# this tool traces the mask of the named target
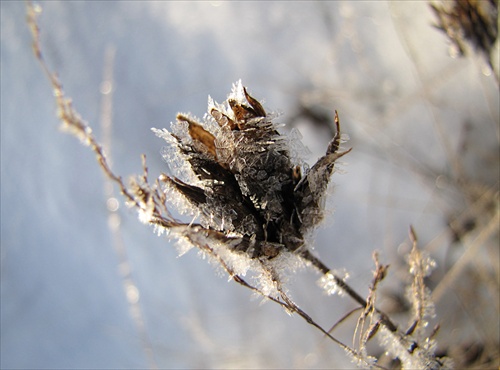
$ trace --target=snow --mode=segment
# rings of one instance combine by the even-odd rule
[[[411,223],[424,244],[444,231],[447,214],[453,209],[426,174],[432,172],[452,173],[449,148],[459,145],[463,123],[478,117],[486,124],[481,129],[473,128],[468,147],[478,147],[484,161],[464,152],[465,172],[489,184],[499,180],[492,149],[498,149],[498,86],[478,58],[453,59],[448,56],[445,36],[431,27],[433,17],[425,2],[81,2],[39,1],[43,11],[39,18],[46,61],[58,72],[66,93],[73,98],[74,105],[100,139],[101,87],[107,47],[117,48],[114,66],[112,148],[108,148],[115,172],[126,176],[142,172],[140,154],[146,153],[151,178],[167,170],[160,151],[165,143],[153,134],[150,127],[169,128],[179,111],[203,117],[208,95],[223,102],[232,83],[240,79],[267,110],[285,112],[276,120],[286,122],[296,111],[298,101],[315,101],[339,113],[342,129],[351,139],[342,145],[354,150],[342,158],[344,174],[333,173],[333,219],[315,235],[315,250],[329,267],[348,270],[352,284],[365,293],[371,278],[371,252],[377,248],[388,263],[398,258],[398,247],[406,238]],[[119,256],[108,220],[104,181],[93,154],[72,136],[59,132],[52,91],[32,53],[24,2],[1,2],[1,337],[0,368],[144,368],[156,366],[160,368],[352,368],[343,351],[297,317],[289,317],[275,304],[258,305],[249,291],[215,273],[213,268],[191,251],[179,258],[175,243],[157,235],[126,207],[119,207],[119,238],[126,254]],[[345,297],[326,297],[314,282],[320,277],[297,266],[298,274],[290,283],[293,300],[327,329],[353,305]],[[309,165],[324,153],[331,138],[322,129],[305,120],[296,123],[311,153]],[[128,264],[133,285],[120,274],[123,258]],[[181,242],[181,253],[189,249]],[[293,151],[306,152],[299,145]],[[114,197],[122,201],[116,188]]]

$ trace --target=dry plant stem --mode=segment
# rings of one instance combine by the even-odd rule
[[[437,303],[442,297],[446,291],[448,291],[455,281],[459,278],[462,271],[471,261],[478,251],[493,234],[498,232],[500,217],[497,211],[495,215],[490,221],[481,231],[477,237],[469,243],[467,243],[466,251],[447,273],[434,290],[432,294],[432,300]]]
[[[166,195],[159,188],[158,179],[152,186],[148,181],[148,172],[144,155],[142,159],[143,175],[133,182],[130,188],[126,187],[121,177],[116,175],[111,169],[103,152],[102,147],[93,136],[90,128],[72,107],[71,100],[65,96],[60,82],[56,74],[50,71],[43,57],[40,45],[40,34],[36,19],[36,11],[32,4],[28,1],[28,21],[33,37],[33,49],[36,57],[53,88],[59,115],[65,129],[78,138],[93,151],[100,166],[106,176],[118,185],[120,191],[130,206],[149,214],[148,222],[161,228],[172,229],[179,226],[187,226],[172,218],[166,207]],[[257,288],[249,284],[238,275],[234,273],[221,257],[212,248],[205,244],[201,245],[195,241],[195,245],[216,259],[234,281],[282,306],[290,312],[296,313],[309,324],[321,331],[322,333],[356,358],[363,360],[355,351],[332,336],[329,331],[325,330],[293,302],[288,297],[280,286],[279,281],[275,280],[282,300],[266,294]],[[377,309],[347,284],[343,279],[331,272],[329,268],[310,252],[306,250],[298,253],[304,260],[308,261],[323,274],[329,274],[342,291],[366,310],[368,308],[378,314],[380,318],[379,323],[402,339],[402,334],[398,332],[397,326],[391,321],[387,315]],[[217,237],[219,232],[204,229],[208,234]],[[200,228],[203,226],[191,223],[190,228]],[[338,154],[339,157],[347,152]],[[371,366],[380,366],[372,364]]]
[[[123,182],[121,177],[114,174],[108,164],[101,145],[95,139],[90,128],[83,121],[73,108],[71,99],[65,97],[62,86],[56,74],[50,71],[43,57],[41,50],[39,37],[40,33],[36,20],[36,11],[31,2],[28,2],[28,23],[31,29],[32,35],[34,40],[32,45],[35,55],[48,79],[52,86],[58,109],[58,114],[63,124],[63,128],[71,130],[72,134],[84,141],[86,145],[90,146],[92,150],[97,156],[97,160],[105,174],[108,178],[117,183],[122,194],[129,201],[136,203],[133,196],[129,193]]]
[[[341,278],[335,274],[322,262],[316,257],[312,255],[309,251],[304,251],[301,255],[304,259],[312,263],[319,271],[325,275],[330,274],[333,278],[335,282],[340,288],[343,292],[359,304],[364,308],[368,306],[367,300],[360,295],[352,288]],[[380,315],[382,320],[382,324],[386,326],[390,331],[395,332],[397,331],[397,327],[390,319],[386,314],[379,310],[375,309],[376,312]]]
[[[206,244],[202,244],[200,249],[216,259],[230,277],[235,282],[272,301],[283,307],[286,311],[298,314],[302,318],[309,324],[319,330],[327,337],[353,356],[359,358],[359,355],[352,349],[334,337],[316,322],[305,312],[296,305],[287,295],[282,289],[278,280],[274,280],[278,287],[278,292],[279,290],[282,301],[273,296],[264,294],[262,291],[248,283],[240,276],[234,273],[234,271],[225,263],[224,259],[219,256],[215,250]],[[386,369],[385,368],[376,364],[371,364],[371,366],[382,369]]]
[[[357,307],[349,311],[340,318],[328,331],[329,333],[333,332],[333,330],[348,318],[354,313],[362,309],[362,307]]]
[[[129,259],[127,255],[127,250],[122,236],[120,225],[121,221],[116,209],[112,209],[108,207],[108,226],[112,238],[112,242],[118,261],[120,267],[127,266],[124,269],[120,268],[120,276],[122,279],[123,287],[136,329],[141,340],[143,350],[148,361],[149,369],[159,369],[154,356],[153,346],[149,337],[143,312],[138,298],[130,295],[131,289],[137,289],[137,285],[134,279]],[[101,127],[103,135],[103,146],[106,150],[108,163],[112,163],[112,128],[113,122],[112,118],[113,108],[112,104],[113,92],[113,82],[114,58],[116,49],[110,46],[106,49],[104,65],[103,78],[101,85]],[[107,201],[111,200],[115,198],[114,187],[109,177],[104,177],[104,192]]]
[[[242,277],[234,273],[230,267],[225,262],[215,251],[206,244],[205,244],[200,248],[209,254],[217,260],[230,277],[232,279],[239,284],[272,301],[278,304],[290,312],[295,312],[311,325],[315,327],[326,335],[330,339],[346,350],[352,351],[350,348],[335,338],[318,324],[308,315],[295,304],[289,298],[279,286],[278,290],[280,291],[280,295],[283,301],[280,300],[272,296],[264,294],[262,291],[246,282]],[[280,284],[276,281],[277,284]]]
[[[353,337],[353,341],[355,341],[356,335],[359,329],[359,348],[366,348],[366,344],[376,333],[381,323],[378,319],[375,323],[373,323],[375,308],[376,294],[377,286],[384,278],[386,274],[388,266],[383,266],[379,264],[378,253],[374,252],[373,257],[376,267],[373,280],[369,290],[369,294],[366,300],[366,305],[358,320]],[[364,330],[367,317],[370,321],[370,326],[368,331]]]

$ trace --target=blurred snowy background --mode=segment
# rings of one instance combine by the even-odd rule
[[[422,245],[439,261],[431,286],[435,288],[467,248],[464,234],[484,231],[497,211],[485,206],[472,215],[468,213],[481,195],[493,193],[493,209],[498,203],[499,94],[497,81],[481,57],[451,58],[445,34],[432,27],[436,20],[427,2],[41,2],[40,26],[45,59],[58,72],[67,94],[101,141],[102,99],[106,92],[112,99],[111,157],[114,170],[125,177],[141,171],[140,153],[146,153],[152,178],[166,169],[160,154],[163,144],[149,129],[168,127],[178,111],[204,116],[208,95],[222,102],[238,78],[269,111],[283,111],[282,121],[300,130],[310,151],[309,164],[322,154],[330,138],[335,108],[353,151],[343,159],[342,173],[333,174],[334,192],[328,203],[333,212],[314,240],[315,249],[327,266],[349,270],[351,284],[366,295],[373,268],[372,250],[380,250],[382,262],[392,264],[386,286],[385,308],[401,311],[396,299],[402,287],[409,224],[413,224]],[[174,246],[137,221],[136,215],[121,204],[110,219],[109,189],[92,153],[73,137],[59,132],[51,88],[32,53],[24,3],[1,1],[1,368],[353,368],[343,352],[298,317],[289,317],[279,306],[252,298],[251,292],[231,282],[192,251],[178,259]],[[498,345],[498,247],[498,225],[494,225],[476,254],[483,257],[466,264],[458,278],[448,282],[436,305],[442,328],[438,337],[441,351],[467,342]],[[319,275],[304,270],[296,275],[291,291],[296,303],[327,329],[355,305],[346,298],[325,296],[316,284]],[[333,334],[350,344],[354,320]],[[113,68],[112,96],[103,84],[105,66]],[[466,280],[468,271],[486,271],[493,279]],[[447,223],[465,213],[454,235]],[[459,290],[468,284],[475,285],[473,297]]]

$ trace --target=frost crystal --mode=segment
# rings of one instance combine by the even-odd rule
[[[425,277],[431,276],[432,271],[436,268],[437,264],[435,260],[430,257],[426,251],[419,251],[416,256],[417,251],[412,251],[408,258],[408,262],[410,266],[410,272],[412,275],[416,275],[420,273]]]
[[[331,272],[324,274],[320,279],[318,283],[326,292],[329,295],[333,295],[337,294],[342,295],[345,293],[344,289],[339,285],[339,278],[343,283],[348,279],[349,275],[345,270],[340,271],[336,270]]]

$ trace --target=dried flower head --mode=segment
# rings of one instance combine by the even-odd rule
[[[293,252],[305,249],[304,236],[323,219],[323,200],[336,160],[347,152],[339,152],[340,140],[339,121],[336,115],[337,133],[328,146],[326,153],[308,170],[303,174],[301,165],[293,161],[288,139],[278,131],[278,125],[273,122],[275,115],[266,113],[261,103],[250,95],[238,80],[225,103],[219,104],[209,98],[208,113],[202,123],[189,114],[178,114],[171,131],[153,129],[157,135],[165,139],[170,146],[163,151],[167,163],[171,163],[172,176],[163,176],[165,189],[182,197],[200,217],[203,228],[223,233],[225,237],[231,239],[230,249],[245,253],[252,258],[274,258],[284,249]]]
[[[483,1],[463,0],[455,0],[451,1],[442,1],[430,4],[432,10],[438,19],[437,28],[445,32],[452,44],[455,54],[463,55],[467,54],[470,47],[484,56],[492,70],[496,71],[497,83],[498,81],[498,68],[494,68],[498,61],[498,46],[495,47],[498,37],[498,0]]]

